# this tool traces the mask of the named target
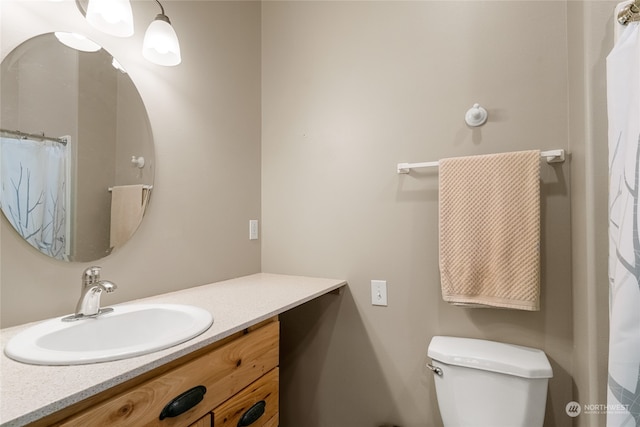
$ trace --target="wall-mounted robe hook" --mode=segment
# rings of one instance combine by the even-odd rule
[[[140,156],[141,157],[132,156],[131,161],[132,164],[138,168],[142,169],[143,168],[145,164],[145,160],[144,157]]]
[[[477,103],[475,103],[472,108],[467,111],[465,117],[465,121],[467,125],[473,127],[477,127],[483,125],[487,121],[488,115],[487,110],[481,106]]]

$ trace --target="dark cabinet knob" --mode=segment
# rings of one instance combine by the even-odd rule
[[[263,399],[255,404],[244,413],[238,422],[237,427],[245,427],[249,426],[259,419],[265,412],[266,403]]]
[[[203,400],[204,395],[206,392],[206,387],[200,385],[188,390],[171,400],[163,409],[159,417],[160,420],[170,417],[175,417],[187,411],[195,406]]]

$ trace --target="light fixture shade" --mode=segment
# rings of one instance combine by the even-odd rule
[[[143,43],[143,56],[148,60],[156,64],[166,66],[173,66],[181,63],[181,56],[179,42],[176,34],[168,19],[165,15],[159,14],[156,18],[149,26],[146,31]]]
[[[76,50],[87,52],[95,52],[101,49],[101,46],[82,35],[76,33],[66,32],[54,32],[55,36],[60,42],[69,47]]]
[[[134,31],[133,18],[131,6],[129,0],[89,0],[86,13],[86,19],[93,27],[108,34],[120,37],[127,37],[133,35]]]

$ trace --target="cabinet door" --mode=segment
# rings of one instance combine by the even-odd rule
[[[256,381],[216,408],[213,412],[213,417],[214,427],[229,427],[246,426],[257,427],[278,426],[279,386],[279,369],[275,368]]]

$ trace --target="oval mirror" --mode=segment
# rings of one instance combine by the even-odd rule
[[[51,33],[34,37],[21,44],[3,59],[0,68],[0,206],[6,219],[27,242],[42,253],[59,260],[86,262],[103,258],[128,240],[138,227],[147,208],[153,183],[154,169],[154,150],[149,121],[143,102],[132,80],[112,56],[98,45],[78,35],[67,33]]]

